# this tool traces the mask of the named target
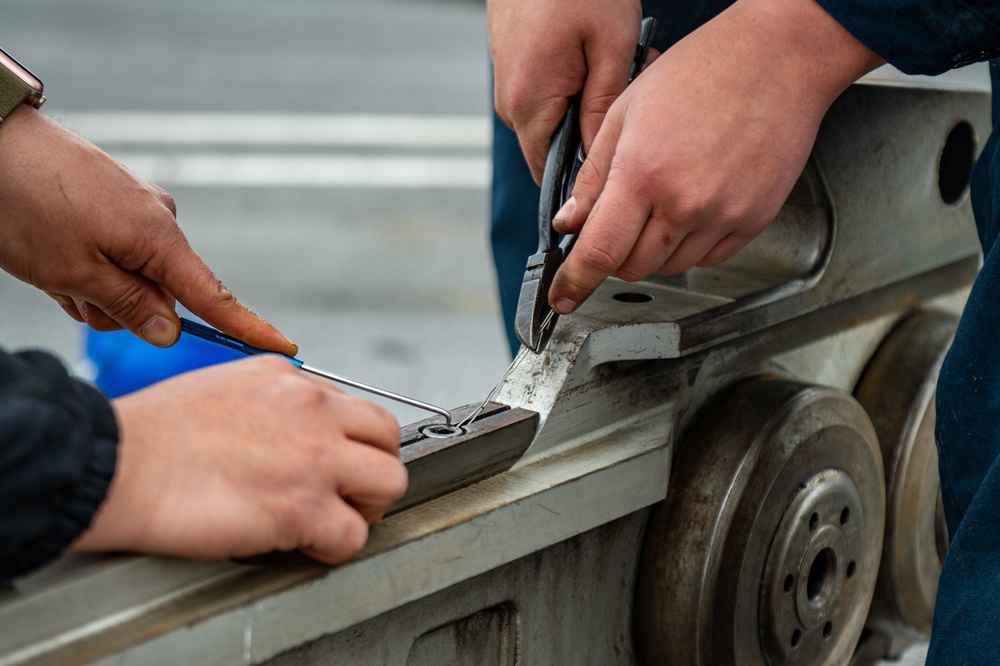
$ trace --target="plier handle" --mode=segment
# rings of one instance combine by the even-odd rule
[[[586,157],[582,142],[579,121],[581,98],[579,93],[571,98],[564,116],[553,135],[542,180],[539,210],[539,245],[535,253],[529,256],[520,291],[515,320],[515,332],[522,343],[534,353],[541,353],[550,338],[558,316],[548,303],[548,294],[556,273],[565,260],[576,241],[576,234],[567,234],[561,239],[552,224],[555,215],[570,196],[578,173]],[[642,70],[655,30],[656,20],[648,16],[642,22],[639,38],[628,81],[632,82]]]

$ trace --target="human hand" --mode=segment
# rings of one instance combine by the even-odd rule
[[[129,551],[213,560],[298,549],[328,564],[342,561],[363,547],[369,529],[406,490],[407,471],[399,459],[399,430],[394,418],[385,410],[303,373],[278,356],[260,356],[185,374],[113,402],[121,431],[118,463],[108,496],[90,527],[72,548],[85,551]]]
[[[806,163],[824,113],[844,88],[882,61],[811,0],[741,0],[652,62],[612,106],[577,178],[572,197],[557,215],[553,226],[561,233],[580,233],[576,245],[555,277],[548,299],[562,315],[574,310],[610,275],[632,282],[656,273],[675,274],[694,266],[709,267],[732,257],[774,219]]]
[[[0,268],[50,294],[71,317],[101,331],[123,328],[162,348],[176,342],[181,325],[174,309],[175,299],[211,325],[254,346],[291,355],[297,352],[296,346],[243,305],[194,252],[176,224],[174,203],[165,191],[131,173],[100,149],[24,104],[0,125]]]
[[[580,123],[585,150],[589,148],[610,106],[626,87],[643,14],[638,0],[488,0],[487,7],[491,52],[494,64],[496,109],[501,120],[516,132],[535,181],[541,181],[551,137],[563,116],[570,98],[582,91]]]

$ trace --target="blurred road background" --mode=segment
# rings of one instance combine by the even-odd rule
[[[504,372],[509,361],[500,321],[487,242],[490,95],[484,3],[458,0],[284,0],[279,3],[266,0],[8,0],[3,4],[0,44],[43,80],[49,100],[44,109],[174,195],[180,224],[193,246],[242,300],[300,345],[300,357],[313,365],[449,408],[481,400]],[[83,330],[44,294],[0,273],[0,345],[12,350],[29,346],[52,349],[72,363],[82,356]],[[429,414],[385,401],[404,424]]]
[[[0,25],[0,44],[44,81],[49,100],[43,109],[117,157],[136,172],[168,189],[177,201],[179,223],[192,244],[240,298],[300,345],[300,357],[313,365],[450,408],[481,400],[504,372],[509,360],[500,320],[487,241],[490,97],[485,7],[477,0],[170,0],[4,0]],[[8,349],[38,347],[53,350],[72,364],[82,357],[83,330],[44,294],[0,272],[0,345]],[[424,418],[427,413],[382,400],[405,423]],[[923,663],[922,650],[916,649],[902,663]]]

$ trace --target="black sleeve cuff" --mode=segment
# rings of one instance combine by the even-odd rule
[[[11,356],[0,351],[0,579],[7,580],[23,575],[55,559],[89,527],[94,515],[106,496],[114,473],[117,452],[118,430],[110,403],[98,390],[70,377],[55,357],[39,352],[25,352]]]

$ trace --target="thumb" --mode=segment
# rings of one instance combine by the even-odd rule
[[[83,319],[95,330],[114,330],[116,324],[157,347],[167,347],[175,343],[179,335],[179,320],[174,310],[173,300],[155,283],[141,275],[123,270],[115,266],[107,266],[105,270],[93,278],[88,287],[88,293],[82,298],[75,298]]]

